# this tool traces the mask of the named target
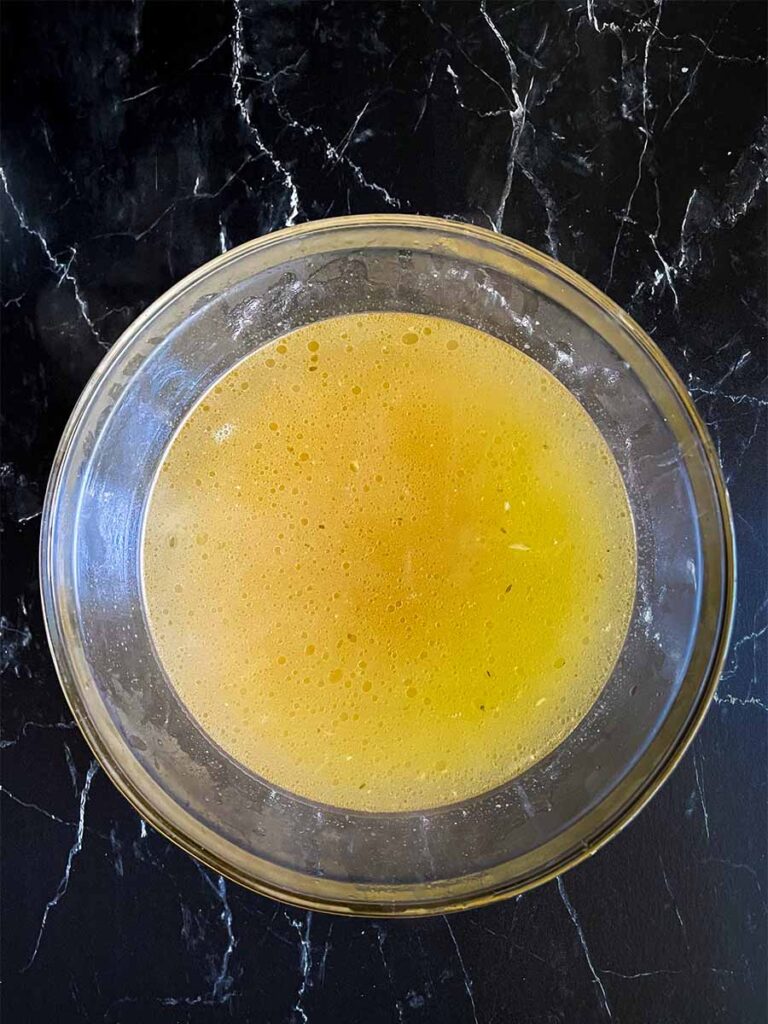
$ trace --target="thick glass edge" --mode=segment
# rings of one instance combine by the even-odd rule
[[[711,704],[727,653],[735,604],[736,570],[734,529],[729,497],[713,441],[688,392],[670,362],[643,329],[615,303],[574,271],[523,243],[480,227],[438,218],[410,215],[386,214],[334,218],[291,227],[251,240],[201,266],[159,297],[119,337],[89,379],[67,423],[52,464],[44,502],[39,551],[40,585],[45,629],[53,662],[68,704],[95,757],[114,785],[150,825],[172,842],[220,874],[263,895],[304,908],[352,916],[408,917],[453,912],[502,900],[547,882],[587,859],[631,822],[667,779],[686,752]],[[722,557],[719,626],[701,696],[674,748],[638,794],[595,835],[587,845],[564,855],[556,865],[534,876],[497,887],[486,886],[464,896],[430,901],[425,891],[404,897],[401,889],[391,899],[322,899],[267,883],[264,879],[235,870],[155,811],[111,757],[94,728],[61,637],[59,611],[53,584],[53,530],[60,487],[79,425],[103,379],[143,328],[181,295],[223,267],[257,251],[294,239],[337,231],[375,227],[417,229],[473,239],[540,268],[567,282],[618,323],[657,366],[676,394],[700,442],[717,499]]]

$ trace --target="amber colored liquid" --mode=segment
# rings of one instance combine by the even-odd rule
[[[153,489],[144,528],[144,583],[153,636],[167,674],[190,713],[231,756],[270,782],[316,801],[371,811],[422,809],[471,797],[515,776],[557,746],[589,710],[608,677],[623,643],[635,593],[636,554],[633,521],[619,470],[596,426],[573,396],[529,356],[479,331],[439,318],[390,313],[371,313],[336,318],[299,329],[253,353],[218,382],[193,409],[169,448]]]

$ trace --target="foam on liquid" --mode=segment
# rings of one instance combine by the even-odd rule
[[[316,801],[372,811],[426,808],[467,798],[501,784],[552,750],[586,714],[607,680],[624,640],[634,596],[636,555],[632,517],[618,467],[592,420],[564,387],[528,356],[484,333],[440,318],[390,313],[368,313],[326,320],[300,329],[256,351],[220,380],[194,408],[169,448],[150,497],[144,536],[144,582],[152,632],[167,675],[191,714],[232,757],[272,783]]]

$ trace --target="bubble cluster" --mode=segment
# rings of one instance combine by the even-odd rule
[[[635,543],[631,514],[617,465],[592,420],[557,380],[522,352],[474,329],[447,320],[399,313],[370,313],[313,323],[257,350],[217,382],[192,411],[167,452],[150,499],[144,538],[145,593],[156,646],[177,693],[209,734],[235,758],[270,782],[320,802],[371,811],[424,808],[471,797],[516,775],[556,746],[589,709],[613,667],[625,634],[635,589]]]

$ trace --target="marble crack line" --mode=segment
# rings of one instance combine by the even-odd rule
[[[515,165],[520,142],[525,126],[527,115],[527,103],[534,81],[532,76],[524,100],[521,99],[517,88],[518,72],[508,44],[486,10],[486,0],[480,0],[480,10],[483,18],[501,47],[509,72],[511,97],[516,105],[507,112],[511,123],[511,129],[507,161],[506,176],[493,225],[496,232],[501,232],[504,217],[513,182]]]
[[[679,311],[679,298],[675,284],[678,275],[687,273],[689,262],[688,242],[685,236],[689,218],[697,196],[697,191],[695,187],[689,198],[681,221],[680,234],[676,257],[672,263],[665,259],[658,246],[658,237],[660,230],[660,198],[657,178],[654,178],[657,216],[655,231],[649,234],[649,240],[662,268],[657,270],[649,286],[647,282],[640,282],[636,288],[631,300],[635,301],[646,288],[650,286],[650,296],[654,297],[660,285],[664,282],[673,294],[675,312]],[[626,223],[636,223],[627,216]]]
[[[763,399],[759,397],[746,394],[734,394],[722,391],[715,388],[709,388],[695,384],[689,383],[689,390],[692,394],[696,394],[727,401],[735,405],[747,405],[762,408],[768,407],[768,399]]]
[[[333,930],[333,920],[329,926],[318,970],[318,979],[321,985],[323,985],[325,981],[325,977],[327,961],[331,946],[331,938]]]
[[[373,927],[377,937],[377,944],[381,961],[388,979],[392,984],[392,973],[386,955],[384,947],[386,939],[386,934],[383,927],[378,923],[374,923]]]
[[[705,858],[702,863],[723,865],[733,870],[741,870],[749,874],[752,878],[759,892],[762,893],[762,887],[756,870],[751,865],[740,862],[736,862],[723,858]]]
[[[40,723],[29,721],[22,725],[18,734],[14,739],[8,739],[0,740],[0,749],[15,746],[21,739],[25,737],[30,729],[49,730],[53,729],[58,730],[72,730],[77,728],[76,723],[72,722]]]
[[[44,235],[29,224],[22,210],[11,193],[4,169],[0,166],[0,179],[11,206],[23,231],[37,239],[52,270],[58,277],[58,288],[64,280],[68,281],[72,288],[73,294],[81,315],[89,330],[98,343],[104,347],[109,347],[104,344],[91,316],[87,302],[80,289],[77,279],[71,269],[72,265],[76,258],[77,252],[75,245],[69,247],[70,256],[68,262],[64,263],[52,251]]]
[[[352,140],[362,118],[366,113],[370,104],[370,100],[367,100],[356,116],[347,132],[344,135],[337,148],[337,160],[342,158]]]
[[[373,926],[376,933],[377,939],[377,944],[381,961],[388,979],[389,986],[395,996],[394,980],[391,969],[385,951],[386,934],[382,925],[375,922]],[[404,1020],[403,1007],[401,1001],[395,997],[395,1007],[398,1017],[398,1021],[402,1024]]]
[[[148,1001],[163,1007],[177,1007],[210,1006],[215,1005],[210,998],[199,995],[192,996],[156,996],[148,997],[128,996],[120,997],[108,1006],[105,1016],[105,1020],[111,1010],[118,1006],[126,1004],[142,1004]]]
[[[729,63],[741,63],[755,65],[766,63],[766,58],[762,56],[758,57],[751,57],[732,54],[722,54],[712,50],[710,44],[718,32],[723,22],[727,17],[729,12],[727,10],[725,15],[717,22],[714,32],[710,37],[709,43],[696,33],[691,32],[670,34],[666,33],[660,33],[666,42],[674,42],[687,41],[692,39],[699,43],[713,59]],[[683,48],[675,48],[669,47],[669,52],[681,53]]]
[[[459,79],[458,75],[450,63],[446,62],[445,69],[451,80],[458,104],[462,109],[471,113],[480,118],[495,118],[501,116],[508,116],[510,108],[506,107],[491,110],[483,111],[469,106],[463,102]]]
[[[462,45],[461,41],[449,27],[443,22],[439,22],[440,26],[451,39],[457,50],[468,63],[499,90],[503,97],[507,105],[499,113],[508,114],[510,105],[514,102],[512,97],[506,88],[485,68],[472,59],[470,55]],[[481,4],[485,2],[485,0],[481,0]]]
[[[738,673],[740,661],[740,651],[746,644],[751,643],[753,647],[753,652],[756,657],[756,646],[759,639],[768,633],[768,623],[761,628],[754,630],[734,643],[731,652],[732,665],[721,677],[720,684],[732,678]],[[715,703],[745,706],[752,705],[760,707],[768,712],[768,706],[758,698],[753,696],[741,697],[731,694],[724,694],[716,693],[714,698]]]
[[[23,800],[11,792],[4,786],[0,784],[0,792],[17,804],[27,809],[33,810],[43,815],[53,821],[71,827],[77,828],[79,822],[66,820],[56,815],[37,804]]]
[[[263,72],[254,66],[251,74],[241,74],[242,81],[253,82],[260,85],[270,85],[281,78],[289,76],[299,68],[307,56],[309,51],[305,49],[299,57],[292,63],[280,68],[274,72]]]
[[[138,54],[141,49],[141,23],[144,0],[134,0],[133,5],[133,13],[134,11],[132,32],[134,41],[134,54]]]
[[[607,29],[616,31],[616,26],[612,23],[602,25],[598,22],[594,7],[595,3],[595,0],[587,0],[586,5],[586,9],[587,19],[596,33],[601,34]]]
[[[700,36],[694,33],[690,33],[690,37],[700,43],[707,54],[716,60],[728,63],[728,62],[749,64],[754,65],[766,63],[766,58],[762,56],[753,58],[752,57],[724,54],[717,53],[711,49],[710,45]]]
[[[217,43],[205,54],[193,62],[187,70],[192,71],[206,61],[227,43],[229,38],[228,36],[225,36]]]
[[[412,129],[412,135],[418,131],[426,112],[435,75],[440,62],[442,51],[438,51],[436,56],[432,63],[431,67],[421,100],[419,113]]]
[[[220,874],[217,884],[217,893],[222,905],[221,919],[225,926],[228,942],[222,960],[220,969],[213,986],[212,993],[213,1002],[223,1001],[227,996],[226,990],[231,984],[231,979],[228,973],[230,960],[236,944],[233,928],[233,915],[228,901],[226,881]]]
[[[721,389],[724,383],[742,370],[745,365],[752,359],[752,350],[746,349],[739,355],[738,359],[733,362],[718,379],[713,386],[715,389]],[[717,349],[715,354],[719,355],[732,347],[738,341],[740,341],[740,332],[737,332],[721,345]]]
[[[228,898],[226,880],[221,874],[215,884],[205,870],[198,866],[199,874],[221,903],[220,919],[224,925],[227,938],[227,944],[224,951],[219,969],[212,986],[211,994],[208,1000],[201,996],[199,1000],[209,1005],[225,1003],[230,999],[233,993],[230,991],[233,981],[229,971],[229,966],[236,944],[233,926],[233,917]],[[142,819],[142,839],[146,834],[146,826]]]
[[[550,254],[554,259],[558,259],[559,249],[559,243],[556,219],[557,209],[551,194],[536,175],[531,172],[529,168],[520,163],[521,172],[531,184],[542,203],[547,221],[545,232]]]
[[[686,946],[689,945],[688,941],[687,930],[667,875],[664,863],[660,855],[659,860],[662,873],[663,882],[670,899],[672,906],[685,940]]]
[[[721,678],[721,683],[735,675],[738,671],[738,664],[739,660],[738,653],[745,644],[751,643],[754,649],[759,639],[768,633],[768,623],[759,630],[754,630],[750,633],[738,638],[731,649],[731,657],[733,660],[733,665]]]
[[[470,1002],[474,1024],[478,1024],[478,1020],[472,982],[470,978],[458,943],[453,929],[447,917],[443,915],[443,919],[452,941],[461,970],[465,989]]]
[[[674,269],[663,256],[658,246],[658,228],[656,232],[649,234],[649,240],[662,268],[659,272],[659,277],[653,281],[655,287],[664,279],[672,294],[675,312],[679,309],[679,297],[674,282]]]
[[[603,31],[603,27],[598,23],[594,8],[594,0],[587,0],[586,7],[587,17],[595,32],[600,33]]]
[[[682,107],[688,100],[692,94],[697,80],[700,69],[708,53],[712,55],[710,44],[717,34],[723,22],[726,18],[727,14],[719,19],[711,35],[708,44],[699,36],[693,34],[689,37],[696,39],[703,46],[703,50],[696,64],[688,76],[686,89],[682,97],[673,109],[662,126],[662,131],[666,130],[670,123]]]
[[[684,270],[688,262],[688,254],[686,238],[686,231],[690,217],[697,194],[697,190],[694,186],[689,198],[681,221],[680,230],[680,238],[678,250],[678,257],[676,264],[675,271],[679,272]]]
[[[77,769],[68,743],[65,740],[64,745],[65,757],[74,793],[77,798],[79,791],[79,782]]]
[[[322,128],[316,125],[305,125],[297,121],[279,98],[274,83],[270,88],[275,106],[281,118],[289,127],[299,131],[307,138],[317,135],[320,139],[323,146],[325,159],[333,167],[343,164],[351,170],[356,181],[361,187],[379,194],[387,205],[396,209],[402,208],[400,201],[391,195],[386,188],[366,178],[360,166],[351,159],[345,152],[349,145],[353,134],[369,104],[368,102],[359,113],[352,127],[346,134],[337,148],[332,144]]]
[[[121,104],[127,104],[151,94],[164,87],[165,83],[158,83],[139,92],[123,98],[118,101]]]
[[[708,843],[710,840],[710,835],[709,818],[700,769],[698,753],[694,744],[693,755],[693,762],[696,788],[702,812],[706,837]]]
[[[664,270],[652,284],[653,291],[663,278],[671,286],[670,278],[674,279],[681,275],[686,280],[702,258],[701,252],[692,251],[694,243],[698,243],[705,234],[733,226],[746,214],[761,186],[768,178],[764,157],[759,172],[755,174],[749,191],[739,202],[729,201],[727,196],[714,208],[709,209],[706,214],[706,228],[702,224],[701,206],[707,207],[711,200],[707,195],[694,188],[689,197],[682,219],[676,257],[670,265],[661,259]],[[730,172],[728,180],[731,189],[739,184],[739,177],[754,164],[753,155],[763,154],[760,140],[747,146]]]
[[[716,694],[714,699],[716,704],[721,705],[744,706],[755,706],[760,708],[764,711],[768,712],[768,705],[758,698],[754,697],[741,698],[731,694],[723,694],[725,695]]]
[[[685,90],[681,98],[669,114],[662,126],[662,132],[666,131],[669,125],[674,118],[693,93],[698,78],[698,74],[704,60],[704,56],[702,56],[697,63],[688,76]]]
[[[643,137],[643,143],[638,161],[636,180],[631,191],[623,213],[620,219],[619,227],[612,251],[606,288],[613,280],[616,258],[626,225],[630,220],[633,203],[642,179],[643,167],[645,156],[650,140],[650,134],[645,126],[639,126],[639,130]]]
[[[677,975],[683,972],[678,970],[668,969],[662,969],[630,973],[624,973],[613,970],[603,969],[603,973],[626,980],[632,980],[650,977]]]
[[[598,989],[602,1007],[609,1020],[613,1020],[613,1016],[603,982],[594,965],[580,921],[566,891],[562,877],[557,877],[557,886],[560,896],[575,929],[594,983]]]
[[[303,1005],[303,1000],[307,989],[311,984],[310,974],[312,967],[312,950],[310,936],[313,912],[307,910],[303,926],[301,921],[290,917],[286,912],[287,922],[298,932],[300,940],[299,957],[300,982],[297,993],[297,997],[294,1009],[296,1014],[300,1016],[303,1024],[308,1024],[308,1017]]]
[[[227,232],[226,226],[223,219],[223,214],[220,214],[218,219],[219,227],[219,241],[220,253],[223,254],[230,248],[230,243]]]
[[[195,182],[191,196],[183,196],[176,200],[165,212],[162,216],[173,208],[178,203],[190,198],[203,198],[207,199],[218,198],[231,183],[233,180],[240,180],[240,176],[245,167],[254,162],[255,158],[251,156],[247,156],[235,170],[231,172],[220,187],[213,192],[206,191],[202,191],[200,187],[201,183],[200,176],[196,176]]]
[[[50,912],[55,908],[66,893],[69,885],[73,863],[82,849],[85,826],[85,814],[88,797],[94,777],[98,770],[98,762],[92,761],[89,767],[80,793],[79,804],[79,815],[77,824],[75,840],[68,854],[63,875],[54,894],[45,906],[34,948],[29,960],[21,972],[26,972],[33,964],[37,956]]]
[[[644,162],[651,138],[651,134],[648,123],[648,109],[650,101],[648,89],[648,66],[651,43],[658,32],[663,8],[663,0],[658,0],[656,18],[646,38],[642,71],[642,124],[638,125],[638,130],[642,136],[643,142],[638,160],[636,180],[630,194],[624,211],[621,218],[610,261],[607,286],[612,283],[617,255],[626,224],[630,218],[634,201],[642,180]]]
[[[734,470],[739,469],[747,453],[751,448],[757,436],[761,426],[762,416],[762,409],[758,408],[757,413],[754,418],[751,432],[744,443],[740,447],[741,449],[737,456],[734,460],[735,464]],[[729,474],[728,483],[733,474]]]
[[[243,14],[240,0],[234,0],[235,19],[232,40],[232,64],[231,79],[234,103],[241,117],[243,122],[260,153],[269,159],[276,172],[280,175],[289,198],[289,212],[285,223],[285,227],[294,225],[299,215],[300,206],[298,192],[292,176],[280,159],[264,143],[258,130],[252,119],[242,87],[243,73],[246,57],[243,41]]]
[[[137,232],[129,231],[117,231],[94,235],[94,239],[121,237],[127,237],[136,242],[140,242],[154,230],[169,214],[173,214],[180,205],[192,201],[202,199],[217,199],[234,180],[241,180],[241,174],[245,167],[255,162],[258,158],[248,155],[235,170],[230,173],[220,187],[213,191],[202,191],[201,186],[201,177],[197,174],[191,194],[181,195],[174,199],[144,228]],[[104,316],[118,311],[121,307],[111,310]],[[98,317],[95,322],[99,321],[105,317]]]
[[[657,272],[653,285],[654,290],[663,279],[665,281],[673,296],[675,312],[679,310],[679,299],[674,280],[676,269],[664,257],[659,249],[658,238],[661,228],[661,203],[658,179],[654,174],[654,186],[656,202],[656,223],[655,230],[648,235],[652,247],[661,265],[661,270]],[[684,214],[683,225],[685,221]]]
[[[108,1017],[110,1011],[116,1007],[125,1004],[139,1004],[151,1002],[164,1007],[216,1006],[227,1003],[234,995],[229,989],[232,983],[232,979],[228,972],[230,959],[237,943],[234,935],[232,914],[227,895],[226,879],[218,875],[217,882],[213,882],[201,865],[196,865],[200,876],[221,902],[223,908],[220,916],[226,927],[228,941],[217,976],[214,981],[210,995],[205,994],[170,996],[122,996],[108,1006],[104,1019]],[[141,838],[145,838],[147,834],[145,822],[140,818]],[[157,865],[152,859],[150,863]]]

